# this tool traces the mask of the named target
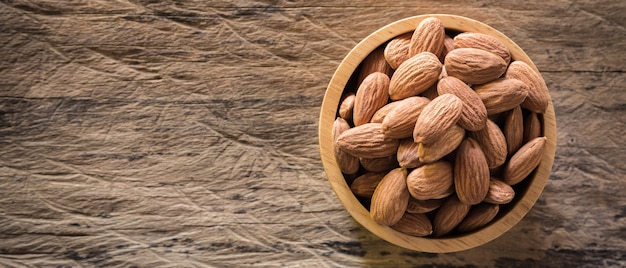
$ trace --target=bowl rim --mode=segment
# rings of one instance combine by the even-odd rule
[[[505,233],[519,222],[530,210],[538,199],[547,183],[552,167],[556,150],[556,122],[553,104],[551,97],[547,109],[543,116],[543,133],[547,140],[546,147],[540,163],[532,176],[525,180],[530,180],[528,188],[520,199],[510,208],[509,212],[497,218],[486,227],[470,233],[452,237],[435,238],[415,237],[398,232],[389,227],[378,224],[371,219],[367,210],[360,203],[351,191],[337,164],[333,151],[331,131],[337,112],[341,96],[350,77],[367,55],[382,44],[399,35],[415,30],[416,26],[425,18],[434,17],[442,21],[446,29],[461,32],[476,32],[488,34],[503,42],[511,50],[512,59],[523,61],[539,73],[537,68],[525,52],[515,43],[505,35],[488,25],[473,19],[457,15],[441,14],[426,14],[410,17],[393,22],[377,30],[362,40],[349,52],[338,66],[329,83],[323,99],[318,123],[320,154],[325,173],[333,191],[349,214],[360,224],[375,235],[390,243],[409,249],[422,252],[439,253],[453,252],[465,250],[480,246],[495,239]]]

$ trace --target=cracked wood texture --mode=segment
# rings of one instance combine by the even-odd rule
[[[158,1],[128,0],[52,1],[1,0],[0,11],[0,267],[265,267],[288,266],[317,267],[626,267],[626,59],[626,1],[557,0],[545,1],[323,1]],[[518,225],[501,237],[479,248],[451,254],[430,254],[408,251],[379,239],[356,223],[342,207],[326,180],[320,160],[317,142],[318,113],[326,86],[340,61],[356,43],[380,27],[399,19],[429,13],[446,13],[464,16],[484,22],[506,34],[524,49],[542,72],[554,101],[558,130],[558,146],[552,175],[538,203]]]

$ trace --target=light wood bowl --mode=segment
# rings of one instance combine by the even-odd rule
[[[420,21],[428,17],[435,17],[442,21],[446,29],[459,32],[477,32],[490,35],[502,41],[510,50],[513,59],[524,61],[537,71],[536,67],[531,60],[517,44],[503,34],[487,25],[475,20],[459,16],[436,14],[427,14],[408,18],[394,22],[376,31],[357,44],[348,54],[340,64],[333,76],[327,88],[321,108],[319,124],[319,142],[322,162],[328,179],[333,190],[342,204],[355,220],[367,229],[379,237],[393,244],[409,249],[422,252],[440,253],[461,251],[480,246],[500,236],[514,226],[526,215],[542,193],[550,174],[556,150],[556,125],[553,105],[551,100],[547,110],[543,116],[543,133],[547,138],[547,146],[540,164],[535,172],[526,180],[524,189],[516,192],[516,198],[487,226],[474,232],[450,237],[437,238],[409,236],[377,223],[370,218],[369,212],[359,201],[351,191],[336,162],[333,152],[333,145],[331,133],[333,123],[336,117],[340,99],[345,88],[351,76],[365,57],[378,47],[394,37],[414,30]]]

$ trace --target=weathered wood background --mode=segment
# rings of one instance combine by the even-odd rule
[[[173,1],[111,0],[54,1],[2,0],[0,4],[0,267],[218,267],[273,266],[330,267],[395,267],[626,267],[626,35],[626,1],[557,0],[507,1],[235,1]],[[480,20],[507,34],[525,50],[543,73],[555,105],[558,128],[558,147],[551,179],[537,205],[515,228],[491,243],[472,250],[450,254],[429,254],[407,251],[379,239],[357,224],[339,203],[326,180],[320,161],[317,142],[317,119],[325,88],[339,62],[358,41],[377,29],[398,19],[428,13],[450,13]]]

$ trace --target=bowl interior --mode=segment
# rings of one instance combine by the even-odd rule
[[[508,47],[514,60],[522,60],[538,72],[537,68],[520,47],[503,34],[487,25],[472,19],[454,15],[430,14],[406,18],[390,24],[378,30],[367,37],[355,46],[342,61],[334,74],[327,88],[321,108],[319,124],[319,140],[321,159],[330,185],[340,201],[355,220],[377,236],[389,242],[408,249],[423,252],[439,253],[461,251],[482,245],[500,236],[520,221],[527,213],[538,199],[548,179],[552,166],[556,148],[556,128],[554,110],[551,100],[542,120],[544,134],[547,138],[547,145],[540,164],[533,174],[520,185],[515,200],[503,208],[503,212],[487,226],[471,233],[441,238],[419,237],[410,236],[396,231],[386,226],[379,225],[370,218],[369,212],[352,193],[336,162],[333,152],[333,145],[331,133],[333,124],[342,94],[348,82],[366,56],[374,50],[396,36],[413,31],[420,21],[429,17],[436,17],[443,23],[447,31],[462,32],[476,32],[490,35],[498,39]]]

